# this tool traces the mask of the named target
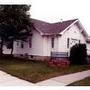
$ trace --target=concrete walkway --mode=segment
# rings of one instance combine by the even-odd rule
[[[90,76],[90,70],[86,70],[88,71],[77,72],[79,73],[70,74],[66,75],[53,78],[40,82],[36,83],[37,84],[31,83],[29,82],[18,78],[10,75],[11,74],[8,74],[2,71],[0,71],[0,86],[65,86],[71,83],[85,78],[86,77]]]
[[[46,86],[65,86],[76,81],[81,80],[89,76],[90,76],[90,70],[86,70],[88,71],[77,72],[79,73],[70,74],[66,75],[53,78],[40,82],[35,85]]]
[[[35,84],[29,82],[24,80],[22,80],[16,77],[12,76],[11,75],[6,73],[2,71],[0,71],[0,86],[35,86]]]

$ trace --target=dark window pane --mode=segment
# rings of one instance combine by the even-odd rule
[[[12,42],[8,42],[6,43],[7,49],[11,49],[13,47],[13,43]]]
[[[17,47],[19,45],[19,41],[17,41]]]
[[[24,44],[25,43],[21,42],[21,48],[24,48]]]
[[[69,48],[69,38],[67,38],[67,48]]]
[[[79,42],[80,44],[80,39]]]
[[[51,39],[52,48],[54,48],[54,38]]]
[[[33,47],[32,46],[32,38],[30,36],[29,41],[29,48]]]

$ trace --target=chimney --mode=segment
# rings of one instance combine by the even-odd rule
[[[63,21],[63,19],[60,19],[61,24]]]

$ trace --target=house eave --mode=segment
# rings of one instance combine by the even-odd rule
[[[78,21],[81,26],[82,27],[81,32],[85,38],[87,40],[89,36],[88,35],[88,34],[83,26],[79,20]]]
[[[61,35],[65,33],[68,29],[78,21],[78,19],[71,24],[65,29],[61,32],[58,34],[62,34]]]
[[[53,34],[43,33],[42,36],[61,36],[61,34]]]

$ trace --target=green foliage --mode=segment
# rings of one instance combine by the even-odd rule
[[[86,58],[87,57],[86,46],[85,44],[77,44],[73,46],[70,51],[70,58],[71,64],[86,64],[87,63]]]
[[[30,17],[31,16],[26,13],[29,11],[30,7],[30,5],[0,5],[0,38],[2,42],[3,40],[2,45],[2,47],[4,42],[9,42],[7,41],[13,42],[13,41],[18,39],[22,40],[26,39],[29,34],[31,30],[30,28],[31,26]]]
[[[6,41],[11,38],[18,39],[19,39],[22,34],[26,34],[25,33],[26,31],[27,33],[29,29],[27,28],[30,27],[30,15],[27,15],[27,11],[31,8],[30,7],[29,5],[1,5],[0,8],[0,37],[4,38],[5,41],[6,39]],[[25,32],[24,33],[23,33],[22,33],[24,29]]]

